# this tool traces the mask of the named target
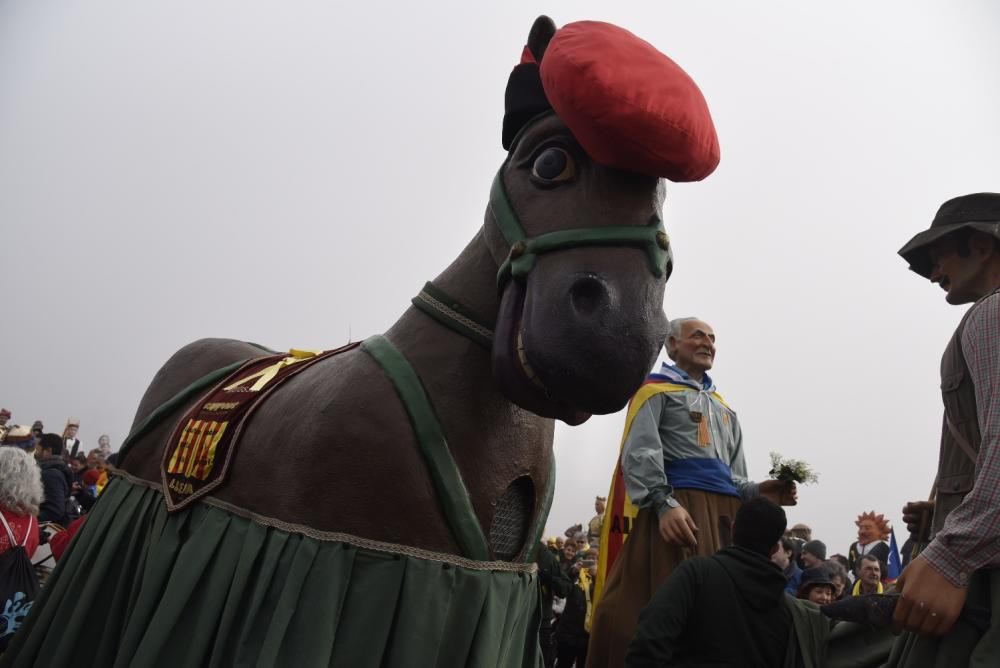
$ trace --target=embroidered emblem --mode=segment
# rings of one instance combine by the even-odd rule
[[[211,472],[218,445],[229,423],[194,419],[188,421],[181,434],[167,468],[168,473],[179,474],[205,481]],[[224,404],[233,407],[239,405],[234,402]],[[204,411],[212,411],[207,406],[213,404],[207,404]]]
[[[289,353],[251,360],[208,392],[180,419],[167,442],[161,466],[161,478],[168,511],[179,510],[224,484],[236,450],[242,429],[247,419],[266,397],[286,380],[318,361],[356,347],[358,342],[338,349],[325,352],[293,350]]]

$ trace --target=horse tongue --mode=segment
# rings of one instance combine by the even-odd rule
[[[571,426],[575,426],[585,422],[593,415],[584,411],[572,410],[567,417],[560,418],[567,424]]]
[[[563,402],[548,397],[546,391],[531,382],[524,372],[516,350],[518,335],[523,325],[522,316],[527,289],[524,282],[512,279],[506,284],[502,297],[495,330],[492,354],[492,366],[493,376],[504,396],[519,406],[540,416],[559,419],[572,426],[581,424],[591,417],[590,413],[577,410]]]
[[[519,385],[517,353],[515,349],[517,338],[521,325],[522,311],[526,290],[522,281],[510,280],[503,291],[495,329],[492,353],[492,369],[494,377],[506,397],[517,404],[516,389]]]

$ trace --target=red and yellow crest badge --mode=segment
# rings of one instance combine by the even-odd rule
[[[316,362],[356,347],[358,342],[334,350],[322,352],[293,350],[289,353],[251,360],[214,387],[183,416],[174,429],[164,452],[161,468],[161,478],[168,511],[179,510],[223,485],[228,474],[245,421],[263,401],[285,381]]]

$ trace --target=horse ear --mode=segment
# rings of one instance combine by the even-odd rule
[[[541,63],[545,51],[551,39],[556,31],[556,26],[551,18],[542,14],[534,22],[528,36],[527,46],[537,63]]]

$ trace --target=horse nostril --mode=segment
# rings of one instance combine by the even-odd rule
[[[607,289],[601,280],[594,276],[588,275],[576,279],[570,288],[570,299],[575,311],[582,314],[590,314],[607,304],[609,300]]]

